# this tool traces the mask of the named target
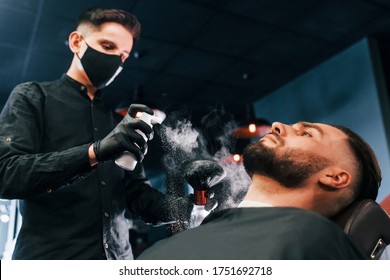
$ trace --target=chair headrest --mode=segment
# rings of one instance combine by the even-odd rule
[[[372,200],[368,199],[360,200],[353,203],[332,218],[331,219],[339,225],[344,231],[355,243],[358,246],[372,259],[378,259],[386,246],[390,244],[390,217],[379,204]]]

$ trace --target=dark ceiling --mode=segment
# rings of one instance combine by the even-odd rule
[[[61,76],[69,66],[72,54],[66,44],[68,34],[73,30],[74,21],[80,12],[92,6],[114,7],[129,10],[137,16],[142,24],[141,38],[134,47],[133,52],[139,55],[139,59],[132,58],[127,61],[123,72],[105,93],[105,100],[114,107],[121,103],[131,103],[137,96],[147,103],[168,110],[186,110],[195,120],[217,106],[224,105],[225,109],[239,117],[245,106],[267,94],[334,54],[367,35],[374,36],[390,33],[390,1],[386,0],[233,0],[124,0],[109,1],[83,0],[74,1],[52,0],[0,0],[0,106],[4,104],[12,88],[18,83],[29,80],[50,80]]]
[[[136,14],[142,25],[141,39],[135,44],[132,57],[127,62],[121,74],[105,92],[104,98],[114,108],[120,104],[141,101],[170,112],[179,110],[195,123],[212,109],[223,106],[227,112],[234,114],[237,120],[243,116],[247,105],[276,89],[314,66],[366,36],[390,38],[390,0],[172,0],[79,0],[75,1],[53,0],[0,0],[0,109],[17,83],[30,80],[44,81],[58,78],[68,69],[72,56],[67,44],[67,38],[79,13],[92,6],[111,7],[125,9]],[[133,54],[138,54],[137,60]]]

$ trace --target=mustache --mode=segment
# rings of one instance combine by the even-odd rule
[[[284,143],[284,141],[282,137],[277,133],[271,131],[269,132],[262,137],[261,138],[260,140],[267,136],[271,135],[275,138],[276,138],[277,145],[283,145]]]

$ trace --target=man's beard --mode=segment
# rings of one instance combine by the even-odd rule
[[[256,142],[248,145],[244,151],[243,156],[243,160],[244,166],[249,176],[256,174],[266,176],[278,182],[282,185],[289,188],[300,186],[311,176],[321,170],[329,164],[329,160],[313,153],[299,149],[289,149],[282,151],[278,147],[274,148],[265,147],[261,142]]]

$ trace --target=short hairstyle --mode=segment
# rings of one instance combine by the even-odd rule
[[[97,28],[98,28],[103,24],[109,22],[114,22],[120,24],[124,27],[133,35],[133,39],[136,40],[138,39],[141,31],[141,25],[136,17],[132,14],[126,11],[117,9],[94,8],[90,8],[82,13],[79,17],[76,24],[76,28],[85,23],[90,24]]]
[[[377,197],[379,188],[382,180],[382,176],[380,167],[377,159],[375,154],[370,145],[357,134],[350,129],[341,125],[331,125],[340,130],[349,137],[347,141],[349,146],[355,158],[357,164],[357,168],[358,176],[355,190],[354,201],[364,199],[371,199],[375,200]]]

